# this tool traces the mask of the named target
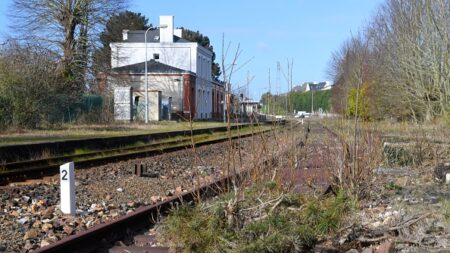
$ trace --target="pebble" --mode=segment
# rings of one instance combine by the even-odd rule
[[[40,228],[42,224],[43,223],[39,220],[37,220],[33,223],[33,227],[36,228]]]
[[[25,217],[20,219],[19,218],[18,223],[23,225],[24,224],[28,222],[29,222],[29,217]]]
[[[373,249],[370,247],[369,248],[365,248],[360,252],[363,253],[373,253]]]
[[[33,204],[31,207],[31,212],[34,213],[38,212],[39,208],[40,207],[36,204]]]
[[[72,227],[68,226],[65,226],[64,225],[63,230],[67,235],[73,235],[71,234],[75,231],[74,230]]]
[[[31,229],[29,230],[28,230],[25,234],[23,238],[23,240],[33,239],[38,237],[38,231],[35,229]]]
[[[31,242],[30,240],[26,240],[25,242],[24,249],[29,250],[34,248],[35,247]]]
[[[87,220],[86,227],[89,227],[87,228],[91,227],[93,224],[93,220],[89,220],[88,222]]]
[[[219,148],[212,148],[208,146],[200,147],[196,150],[202,157],[203,161],[212,165],[198,166],[197,160],[190,150],[183,150],[163,155],[136,160],[140,162],[145,161],[150,173],[156,177],[135,177],[129,168],[134,168],[135,160],[120,162],[97,167],[80,171],[75,176],[78,183],[76,190],[77,216],[73,218],[68,217],[60,211],[59,181],[49,181],[44,183],[25,185],[14,184],[0,194],[0,223],[6,228],[6,232],[0,235],[0,242],[5,241],[4,246],[7,252],[13,251],[18,252],[44,246],[67,236],[86,229],[98,224],[132,212],[140,206],[153,204],[166,199],[168,196],[187,192],[200,177],[213,179],[222,174],[222,164],[214,164],[222,160],[224,149],[222,144],[215,144]]]
[[[25,195],[23,197],[22,195],[22,199],[26,202],[30,202],[29,201],[31,198]]]
[[[46,232],[50,231],[53,227],[53,225],[48,223],[44,224],[43,224],[41,228],[42,230],[42,231]]]
[[[20,215],[17,211],[13,211],[9,214],[15,217],[19,217]]]
[[[40,247],[44,247],[49,245],[54,242],[48,239],[45,239],[41,241],[40,246]]]
[[[54,207],[49,207],[43,211],[41,215],[41,217],[45,219],[49,219],[53,218],[54,214]]]
[[[395,246],[392,242],[388,241],[384,242],[383,242],[376,251],[376,253],[394,253],[395,251]]]
[[[151,198],[150,198],[153,203],[159,202],[161,199],[161,197],[157,196],[151,196]]]
[[[97,208],[97,204],[91,204],[90,208],[88,210],[89,213],[93,213],[96,209]]]

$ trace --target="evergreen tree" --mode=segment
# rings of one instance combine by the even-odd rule
[[[131,30],[146,30],[153,25],[148,23],[148,18],[141,14],[129,11],[124,11],[110,18],[106,25],[105,29],[100,35],[100,41],[102,45],[100,49],[95,52],[95,60],[96,66],[98,71],[102,71],[111,68],[111,50],[109,46],[110,43],[122,41],[122,33],[124,29]]]

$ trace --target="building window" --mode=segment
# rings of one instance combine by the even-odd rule
[[[160,58],[159,54],[155,53],[154,55],[153,53],[153,59],[155,60],[159,60],[159,56]]]

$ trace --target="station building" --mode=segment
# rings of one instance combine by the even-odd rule
[[[182,38],[182,29],[174,29],[174,16],[160,16],[160,24],[158,28],[148,30],[146,35],[144,30],[134,31],[124,30],[122,42],[110,43],[111,51],[111,63],[112,69],[108,79],[108,85],[110,89],[120,88],[129,89],[131,93],[131,108],[117,106],[116,113],[127,113],[128,111],[132,114],[131,119],[141,120],[145,112],[145,92],[153,99],[149,104],[149,116],[152,120],[169,119],[175,117],[210,120],[222,114],[222,109],[224,88],[221,83],[213,81],[211,71],[213,53],[196,42],[192,42]],[[147,60],[148,90],[145,91],[145,66]],[[150,108],[155,106],[159,108]]]

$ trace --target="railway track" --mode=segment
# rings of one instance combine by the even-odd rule
[[[153,234],[148,233],[148,228],[154,225],[158,217],[167,215],[173,207],[183,202],[195,201],[200,196],[204,198],[214,196],[228,190],[233,176],[225,176],[213,182],[201,186],[190,191],[175,196],[153,205],[139,208],[134,212],[107,223],[101,224],[72,236],[67,237],[48,246],[37,249],[35,252],[41,253],[60,252],[96,252],[129,253],[138,252],[145,253],[161,253],[169,252],[169,247],[162,245],[157,246],[158,238]],[[268,157],[259,162],[265,165],[272,164],[268,161],[274,157]],[[126,245],[121,243],[124,238],[128,238],[127,241],[132,243]],[[329,132],[319,125],[320,131]],[[309,131],[309,126],[306,131]],[[304,180],[300,180],[299,183]]]
[[[139,247],[134,251],[130,251],[130,248],[117,248],[113,251],[114,247],[112,243],[125,237],[129,236],[135,232],[153,225],[155,220],[162,215],[167,215],[170,210],[178,203],[192,201],[200,196],[205,197],[217,195],[218,192],[223,192],[229,184],[231,177],[225,177],[223,178],[195,189],[170,198],[166,200],[150,206],[139,208],[134,212],[110,222],[98,225],[88,230],[79,233],[75,235],[64,238],[46,247],[40,248],[32,252],[39,253],[45,253],[62,252],[66,253],[76,252],[145,252],[149,253],[160,252],[168,252],[168,248],[164,247],[153,247],[147,246],[155,237],[139,236],[148,242],[145,246]]]
[[[187,136],[213,133],[218,132],[224,132],[228,131],[228,126],[222,126],[220,127],[215,127],[191,129],[143,134],[123,135],[119,136],[87,138],[60,140],[49,140],[41,142],[35,142],[19,144],[6,144],[0,143],[0,163],[8,163],[20,161],[33,160],[43,157],[47,158],[52,157],[73,154],[81,150],[100,150],[125,147],[133,145],[137,143],[148,143],[154,141],[159,141],[170,138],[182,136]],[[240,124],[233,124],[230,126],[230,130],[234,130],[251,125],[248,123],[242,123]],[[260,122],[263,124],[267,122]]]
[[[75,161],[77,169],[89,167],[117,161],[154,155],[174,151],[191,147],[193,145],[198,146],[216,143],[228,140],[229,137],[227,132],[211,133],[206,133],[202,131],[196,135],[188,136],[177,136],[164,140],[155,141],[146,144],[127,146],[119,148],[114,148],[88,152],[80,154],[74,154],[54,157],[50,158],[6,163],[0,166],[0,185],[4,185],[13,182],[53,175],[59,173],[59,166],[64,163],[70,161]],[[256,134],[260,134],[269,131],[270,127],[261,126],[259,130],[255,130],[248,127],[237,128],[230,132],[232,139],[250,136]]]

